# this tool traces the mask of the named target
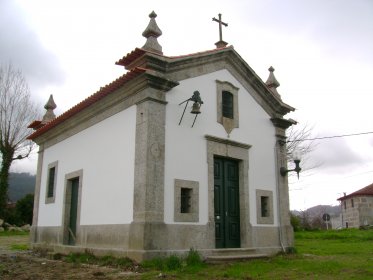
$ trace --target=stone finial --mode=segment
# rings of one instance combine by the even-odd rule
[[[266,84],[272,92],[276,94],[279,98],[280,97],[279,93],[277,91],[277,87],[281,86],[280,85],[280,84],[275,77],[273,72],[276,70],[271,66],[268,70],[270,71],[269,76],[266,82]]]
[[[148,25],[142,34],[147,40],[145,44],[142,48],[146,50],[147,50],[161,54],[163,54],[162,50],[162,46],[158,43],[157,39],[162,33],[155,20],[157,16],[157,14],[153,11],[149,14],[150,20],[150,21]]]
[[[47,102],[44,107],[47,110],[43,117],[41,124],[43,124],[43,125],[51,121],[56,118],[55,114],[54,114],[53,110],[57,107],[53,99],[53,95],[51,94]]]

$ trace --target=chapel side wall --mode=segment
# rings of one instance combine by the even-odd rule
[[[260,225],[261,229],[273,227],[278,225],[276,193],[275,148],[275,130],[269,116],[238,81],[226,70],[221,70],[209,74],[181,81],[180,85],[167,93],[166,135],[165,144],[166,148],[165,155],[165,222],[171,224],[177,224],[174,220],[174,183],[176,179],[195,181],[199,183],[199,218],[197,224],[205,224],[209,222],[208,195],[208,168],[205,136],[207,135],[251,145],[248,155],[248,188],[250,215],[250,222],[252,226],[258,226],[256,212],[256,189],[273,191],[273,198],[274,220],[273,224]],[[239,115],[239,127],[234,129],[229,136],[222,125],[217,122],[217,87],[216,80],[226,81],[239,88],[238,93]],[[195,115],[190,114],[191,107],[193,102],[190,102],[180,125],[179,122],[186,103],[180,105],[178,104],[191,97],[195,90],[198,90],[204,103],[201,107],[201,113],[197,118],[193,128],[191,128]],[[258,230],[258,237],[260,240],[260,230]]]
[[[136,106],[132,106],[94,125],[89,127],[66,139],[44,150],[42,167],[37,225],[40,228],[62,227],[65,192],[66,175],[81,170],[82,174],[82,186],[80,208],[80,221],[81,229],[85,230],[83,226],[127,224],[131,223],[133,216],[134,153],[135,147],[136,113]],[[48,165],[54,162],[58,163],[56,183],[54,203],[46,203],[46,193]]]

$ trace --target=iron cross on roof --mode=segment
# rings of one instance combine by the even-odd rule
[[[227,26],[228,26],[228,23],[223,22],[221,18],[222,15],[219,12],[218,17],[220,19],[212,18],[212,20],[218,22],[219,24],[219,41],[216,43],[215,44],[218,48],[220,47],[224,47],[228,44],[227,43],[223,41],[222,36],[222,25]]]

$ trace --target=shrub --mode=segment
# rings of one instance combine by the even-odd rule
[[[189,266],[198,266],[202,264],[202,260],[200,255],[197,251],[192,248],[191,248],[185,260],[188,267]]]
[[[182,266],[182,261],[179,257],[175,255],[171,255],[171,256],[165,259],[165,263],[166,269],[170,271],[180,269]]]

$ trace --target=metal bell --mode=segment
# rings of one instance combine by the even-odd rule
[[[192,107],[191,114],[196,114],[196,115],[201,113],[200,108],[200,104],[198,102],[194,102]]]

